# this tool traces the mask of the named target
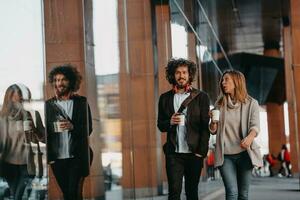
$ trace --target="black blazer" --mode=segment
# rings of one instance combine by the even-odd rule
[[[187,132],[187,141],[189,148],[191,152],[199,154],[203,157],[206,157],[208,149],[208,143],[210,134],[208,129],[209,117],[209,99],[208,95],[204,92],[200,90],[200,94],[191,101],[187,108],[186,124]],[[171,117],[174,113],[174,92],[175,91],[171,90],[161,95],[159,100],[158,115],[157,125],[161,132],[167,132],[167,141],[163,148],[166,155],[167,154],[171,154],[175,152],[176,140],[176,133],[177,135],[176,126],[178,125],[170,125],[170,121]],[[194,87],[191,91],[195,91]]]
[[[91,151],[89,147],[88,138],[92,131],[92,119],[90,109],[86,97],[75,95],[70,98],[73,100],[73,113],[71,121],[74,127],[70,133],[71,137],[70,144],[70,151],[73,156],[81,160],[82,174],[83,176],[87,176],[89,173],[89,168],[91,161]],[[56,98],[52,98],[47,100],[45,104],[46,109],[46,114],[45,118],[46,120],[46,124],[47,148],[48,162],[56,161],[58,152],[57,135],[60,133],[55,133],[54,130],[53,122],[57,121],[57,117],[59,114],[57,110],[53,108],[53,104]]]

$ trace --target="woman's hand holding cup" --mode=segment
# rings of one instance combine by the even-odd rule
[[[220,115],[220,111],[216,109],[213,109],[211,112],[211,119],[213,123],[215,123],[219,122]]]
[[[211,122],[209,126],[209,128],[211,132],[211,133],[215,133],[217,129],[220,115],[220,111],[216,109],[212,109],[214,110],[209,111],[209,115],[211,118]]]

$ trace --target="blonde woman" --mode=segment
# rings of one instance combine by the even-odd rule
[[[216,108],[220,110],[220,119],[216,121],[211,120],[209,127],[212,134],[216,134],[215,167],[219,167],[225,188],[226,196],[226,200],[244,200],[248,199],[248,194],[252,170],[253,166],[262,166],[262,158],[260,154],[259,148],[254,139],[259,134],[259,106],[257,101],[248,95],[246,87],[245,77],[241,72],[234,70],[228,70],[223,73],[219,83],[220,91],[220,95],[215,104]]]
[[[28,115],[28,112],[25,111],[22,104],[23,102],[23,97],[22,92],[18,85],[15,84],[8,87],[6,91],[1,111],[0,112],[0,131],[1,139],[3,143],[1,150],[2,168],[2,172],[3,176],[8,183],[11,193],[15,200],[21,200],[26,186],[30,181],[30,176],[32,173],[28,171],[28,162],[29,156],[28,149],[28,145],[26,145],[26,140],[25,133],[23,127],[23,122]]]

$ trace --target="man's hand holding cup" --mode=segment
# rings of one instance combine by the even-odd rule
[[[53,123],[55,123],[54,126],[55,132],[61,132],[73,130],[73,128],[74,128],[72,123],[69,120],[65,119],[60,119],[59,121],[55,122]]]
[[[170,121],[171,125],[185,125],[185,115],[183,113],[179,113],[177,112],[173,114]]]

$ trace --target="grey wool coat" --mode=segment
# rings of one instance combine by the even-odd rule
[[[260,131],[259,108],[258,102],[253,98],[249,96],[246,100],[246,102],[241,104],[241,121],[240,119],[241,125],[242,137],[245,138],[249,134],[250,130],[255,130],[258,136]],[[216,140],[215,161],[215,167],[222,166],[224,161],[224,140],[225,128],[224,124],[226,123],[226,107],[223,106],[218,108],[220,111],[220,120],[218,124],[218,128],[216,134]],[[260,151],[260,147],[254,139],[253,142],[247,150],[253,166],[263,166],[263,162],[262,157]]]

